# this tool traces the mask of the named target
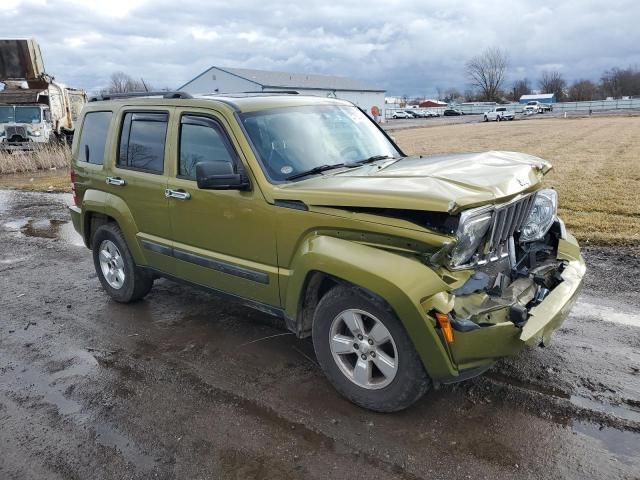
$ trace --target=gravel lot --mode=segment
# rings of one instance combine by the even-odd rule
[[[434,392],[407,411],[390,415],[376,414],[357,408],[337,395],[319,371],[309,342],[295,339],[269,316],[161,279],[146,300],[130,306],[113,303],[101,289],[89,254],[72,230],[65,206],[69,195],[0,191],[0,474],[1,479],[220,478],[240,479],[331,478],[369,477],[390,479],[601,478],[640,478],[640,301],[638,286],[640,257],[628,248],[587,248],[588,277],[582,298],[550,347],[525,352],[517,358],[502,361],[481,378]]]

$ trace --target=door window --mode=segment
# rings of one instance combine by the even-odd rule
[[[99,165],[103,164],[108,131],[112,116],[112,112],[108,111],[86,113],[80,138],[79,155],[81,161]],[[50,111],[46,110],[45,115]]]
[[[123,121],[118,160],[118,167],[146,171],[152,173],[164,173],[164,153],[168,119],[168,113],[157,113],[127,112]]]
[[[215,121],[209,118],[189,115],[184,115],[181,120],[178,165],[178,176],[182,178],[195,179],[195,165],[200,162],[225,162],[234,165],[235,154],[229,142],[220,125]]]

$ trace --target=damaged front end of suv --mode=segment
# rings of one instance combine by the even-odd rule
[[[466,210],[456,217],[455,241],[446,245],[428,258],[427,262],[439,269],[441,275],[450,286],[449,311],[434,313],[452,358],[460,371],[482,369],[491,365],[495,359],[515,353],[526,346],[547,345],[551,335],[565,319],[579,292],[585,268],[576,240],[566,231],[563,221],[557,217],[557,193],[553,190],[544,189],[531,193],[521,194],[505,203]]]

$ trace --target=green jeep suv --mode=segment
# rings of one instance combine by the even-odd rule
[[[536,157],[512,152],[494,152],[431,156],[406,156],[387,134],[361,110],[347,101],[289,94],[247,94],[192,97],[181,93],[105,99],[87,104],[73,146],[72,182],[74,189],[73,224],[92,253],[97,274],[106,292],[117,302],[132,302],[145,296],[159,276],[210,289],[282,319],[286,327],[302,338],[311,336],[319,364],[334,387],[354,403],[378,411],[396,411],[407,407],[436,385],[468,379],[485,371],[499,358],[546,342],[566,317],[581,287],[585,266],[576,241],[557,216],[557,193],[540,187],[551,164]]]

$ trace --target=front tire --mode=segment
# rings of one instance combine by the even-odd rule
[[[93,236],[92,249],[94,264],[98,277],[105,291],[116,301],[122,303],[134,302],[144,297],[151,289],[153,285],[153,276],[147,271],[136,265],[120,229],[116,224],[109,223],[98,228]]]
[[[393,412],[407,408],[419,399],[430,389],[432,382],[402,324],[391,309],[382,301],[355,287],[337,286],[328,292],[320,301],[315,312],[312,333],[315,352],[322,369],[336,390],[355,404],[368,409],[381,412]]]

